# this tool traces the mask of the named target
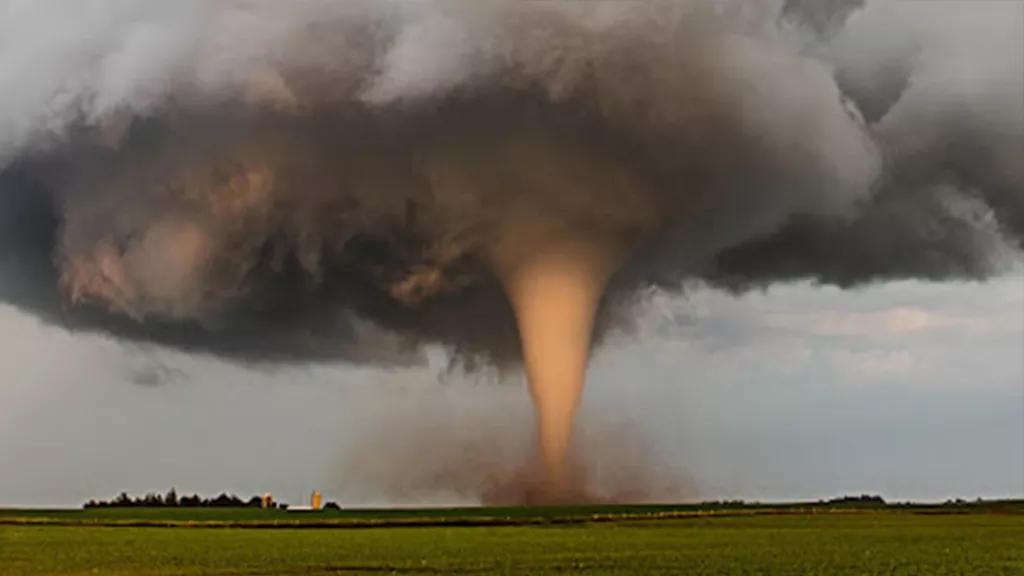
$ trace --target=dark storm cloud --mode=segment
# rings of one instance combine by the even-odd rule
[[[847,286],[894,278],[984,278],[997,272],[1007,246],[1019,248],[1024,227],[1024,173],[1018,155],[1024,136],[1020,6],[977,8],[971,19],[933,2],[926,9],[840,2],[834,18],[799,5],[743,1],[599,2],[200,1],[6,2],[0,14],[0,298],[53,324],[248,361],[295,362],[330,360],[390,364],[418,361],[422,343],[445,344],[461,358],[513,363],[519,355],[515,321],[484,256],[496,245],[512,245],[552,225],[619,240],[637,249],[609,287],[599,334],[622,321],[632,297],[653,286],[674,290],[694,279],[740,291],[801,277]]]

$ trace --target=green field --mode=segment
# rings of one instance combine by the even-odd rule
[[[571,572],[594,574],[776,574],[780,575],[877,574],[1024,574],[1024,516],[1006,507],[1000,511],[945,508],[812,509],[805,507],[744,507],[729,509],[662,507],[352,511],[305,513],[254,510],[118,509],[79,511],[0,511],[0,572],[3,576],[111,574],[120,575],[302,575],[398,573],[549,574]]]

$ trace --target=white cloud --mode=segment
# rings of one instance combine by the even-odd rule
[[[900,282],[845,291],[806,284],[792,284],[740,297],[699,289],[680,300],[657,294],[648,305],[644,334],[645,346],[660,339],[666,355],[684,359],[689,367],[699,366],[719,382],[741,382],[766,378],[790,379],[795,386],[803,383],[853,389],[868,385],[893,389],[992,389],[1013,390],[1024,386],[1024,275],[1017,274],[982,283],[944,283]]]
[[[798,330],[812,335],[835,336],[910,336],[941,330],[954,330],[975,334],[998,332],[1024,332],[1024,322],[1013,322],[1013,316],[1004,314],[994,317],[952,315],[938,311],[912,307],[895,307],[884,311],[861,313],[847,313],[835,311],[808,313],[768,314],[763,321],[767,324]]]

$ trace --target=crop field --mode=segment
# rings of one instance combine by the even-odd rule
[[[722,574],[727,575],[1024,574],[1024,516],[1015,510],[899,509],[820,509],[791,507],[716,509],[696,507],[658,507],[348,511],[290,513],[258,510],[118,509],[79,511],[0,511],[0,575],[9,576],[110,574],[115,575],[222,575],[434,574],[441,573],[492,574]]]

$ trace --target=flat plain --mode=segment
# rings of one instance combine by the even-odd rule
[[[974,511],[951,508],[866,509],[791,507],[717,509],[679,507],[554,508],[287,512],[240,509],[114,509],[79,511],[0,511],[0,575],[15,576],[104,574],[151,576],[219,575],[436,574],[550,574],[572,572],[591,574],[799,575],[880,574],[931,575],[973,574],[1009,575],[1024,574],[1024,516],[1016,508]]]

